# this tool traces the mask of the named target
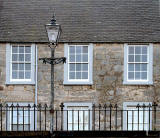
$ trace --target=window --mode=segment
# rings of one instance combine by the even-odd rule
[[[92,122],[91,124],[92,118],[92,111],[91,113],[92,108],[92,104],[90,103],[65,103],[64,106],[64,130],[91,130],[92,128]]]
[[[33,110],[33,108],[29,108],[27,103],[8,103],[9,107],[8,108],[8,123],[7,128],[8,126],[7,130],[17,131],[17,130],[19,131],[23,131],[24,128],[24,131],[31,130],[33,130],[33,122],[34,122],[33,118],[33,114],[34,114],[32,110]],[[32,102],[31,104],[30,102],[30,106],[33,106]],[[13,111],[11,105],[13,104]],[[17,104],[19,105],[17,108]]]
[[[152,105],[151,103],[147,102],[125,102],[123,105],[123,110],[124,108],[123,115],[123,129],[126,130],[152,130],[152,110],[150,106],[150,112],[149,109],[149,104]],[[140,105],[139,110],[138,110],[137,106],[138,104]]]
[[[66,43],[65,48],[65,57],[67,57],[67,62],[64,66],[64,84],[92,84],[92,63],[93,51],[93,47],[90,43],[90,45],[67,45]]]
[[[153,48],[151,44],[149,45],[129,45],[125,44],[124,50],[125,48],[124,55],[124,84],[153,84],[152,77],[152,64]]]
[[[6,47],[6,76],[6,83],[9,84],[30,84],[34,83],[34,72],[35,52],[35,47],[33,44],[32,46],[28,45],[9,45],[9,43]]]

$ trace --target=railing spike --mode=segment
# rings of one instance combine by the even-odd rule
[[[46,109],[48,107],[46,103],[45,102],[44,106]]]
[[[119,105],[115,104],[114,108],[118,108],[118,106]]]
[[[140,106],[139,102],[136,107],[137,108],[141,107]]]
[[[37,107],[36,104],[33,104],[33,108],[36,108]]]
[[[28,104],[28,108],[31,108],[31,106],[32,105]]]
[[[7,107],[5,108],[9,107],[7,103],[5,107]]]
[[[63,109],[64,105],[62,102],[60,105],[61,109]]]
[[[146,108],[146,106],[147,105],[143,104],[142,108]]]
[[[18,109],[19,105],[18,102],[16,106]]]
[[[92,106],[93,109],[96,107],[94,103]]]
[[[111,109],[113,107],[111,103],[109,106]]]
[[[105,110],[107,107],[107,105],[105,103],[104,106]]]

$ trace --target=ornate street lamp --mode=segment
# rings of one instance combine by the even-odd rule
[[[55,49],[58,45],[59,40],[61,33],[61,27],[60,25],[56,23],[55,15],[54,14],[51,20],[50,24],[46,24],[45,27],[48,37],[49,44],[47,45],[50,47],[51,51],[51,57],[49,58],[41,58],[38,60],[42,60],[46,65],[46,63],[51,64],[51,97],[50,101],[51,113],[55,112],[54,111],[54,66],[55,64],[64,63],[66,62],[66,58],[64,57],[56,58],[54,57]],[[52,131],[53,129],[53,119],[52,121]]]

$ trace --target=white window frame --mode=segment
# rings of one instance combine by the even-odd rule
[[[145,45],[138,45],[128,44],[124,44],[124,77],[123,84],[136,85],[153,85],[153,44]],[[129,46],[147,46],[148,50],[147,56],[148,54],[147,60],[149,60],[145,63],[147,63],[147,80],[128,80],[128,62],[129,64],[128,59],[128,52]]]
[[[138,111],[138,107],[137,109],[136,107],[138,104],[142,107],[144,105],[148,106],[150,104],[152,107],[152,103],[150,102],[124,102],[123,105],[123,130],[127,130],[127,110],[132,110],[132,109],[127,109],[131,107],[132,108],[133,107],[133,111],[135,108],[136,110],[134,111]],[[148,125],[147,127],[148,129],[146,129],[148,130],[144,129],[145,131],[149,130],[149,118],[148,114],[149,116],[149,110],[148,112],[149,108],[147,106],[145,109],[145,112],[147,112],[148,120],[147,118],[148,123],[147,121]],[[152,108],[150,108],[150,130],[152,130]],[[143,109],[141,108],[139,108],[139,112],[140,110],[142,112]],[[138,130],[134,130],[132,131],[136,131]],[[140,121],[140,118],[139,119]]]
[[[11,124],[12,126],[11,121],[11,113],[12,111],[11,110],[13,109],[9,108],[13,103],[13,105],[16,109],[17,104],[20,106],[25,106],[27,108],[29,104],[30,104],[31,108],[30,109],[30,124],[29,122],[30,126],[30,131],[34,130],[34,122],[35,121],[35,131],[37,128],[37,120],[36,122],[37,118],[36,116],[35,119],[34,121],[34,119],[34,118],[33,103],[27,103],[23,102],[25,103],[21,102],[15,102],[11,103],[7,103],[9,107],[8,106],[8,111],[6,112],[7,114],[7,126],[6,130],[11,131]],[[38,112],[35,112],[35,117],[36,115],[37,113]],[[17,130],[19,131],[23,131],[23,130]],[[28,131],[29,130],[25,130],[24,131]]]
[[[63,84],[66,85],[73,85],[71,84],[76,85],[92,85],[93,83],[92,76],[93,68],[92,70],[93,62],[93,44],[85,45],[73,45],[65,44],[64,47],[64,55],[67,59],[66,64],[64,64],[64,80]],[[69,63],[70,65],[68,58],[69,60],[69,47],[72,46],[88,46],[88,62],[85,63],[88,63],[88,79],[69,79]]]
[[[68,107],[88,107],[88,111],[90,111],[90,117],[89,115],[90,121],[89,119],[90,123],[89,121],[90,125],[90,129],[89,127],[88,130],[92,130],[92,103],[88,103],[78,102],[67,102],[69,103],[64,103],[64,106],[63,110],[64,108],[63,116],[64,114],[63,118],[63,122],[64,126],[63,125],[64,128],[62,129],[67,130],[67,113]],[[80,129],[79,131],[81,131]]]
[[[6,47],[6,84],[35,84],[35,44],[30,44],[26,45],[20,44],[14,44],[13,46],[31,46],[31,79],[12,79],[12,45],[11,44],[7,44]]]

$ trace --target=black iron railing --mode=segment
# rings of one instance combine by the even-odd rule
[[[31,105],[29,104],[25,106],[10,104],[11,105],[5,104],[7,105],[0,104],[0,131],[149,131],[153,131],[160,130],[160,109],[158,105],[154,104],[142,105],[130,106],[126,109],[121,108],[116,105],[103,105],[105,106],[99,105],[97,106],[93,104],[92,108],[84,107],[77,106],[77,107],[64,108],[63,102],[59,109],[53,111],[46,105]],[[52,128],[52,123],[51,119],[54,123]]]

